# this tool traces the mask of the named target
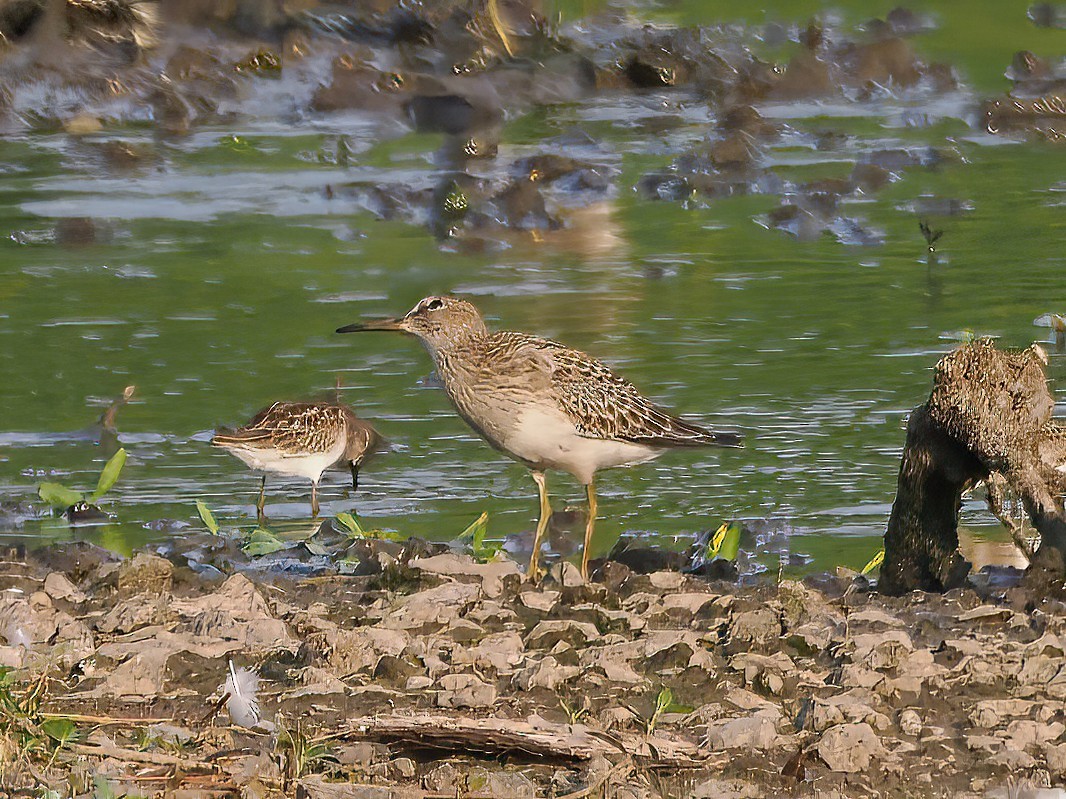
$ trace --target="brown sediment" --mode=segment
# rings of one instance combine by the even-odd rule
[[[1008,573],[984,572],[972,586],[941,596],[882,597],[858,582],[827,577],[741,587],[666,571],[638,574],[618,562],[604,565],[609,584],[584,582],[570,564],[558,566],[534,589],[510,561],[482,563],[440,546],[366,544],[377,572],[360,577],[331,574],[300,580],[266,572],[196,575],[183,557],[173,562],[146,552],[124,562],[83,544],[6,557],[0,578],[7,694],[18,701],[0,711],[0,744],[7,757],[0,788],[11,792],[42,783],[79,794],[94,776],[144,796],[189,790],[260,796],[488,797],[587,796],[606,789],[620,796],[760,796],[831,791],[838,796],[927,795],[933,788],[954,796],[977,796],[1020,775],[1061,786],[1066,767],[1062,703],[1066,696],[1066,635],[1061,604],[1020,586]],[[259,671],[260,730],[231,725],[222,688],[231,663]],[[57,746],[46,731],[66,719],[78,738]],[[45,743],[36,751],[20,745],[35,735]]]

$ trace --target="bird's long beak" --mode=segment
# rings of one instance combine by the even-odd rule
[[[345,333],[375,331],[403,331],[402,319],[392,318],[350,324],[336,329],[335,333]]]

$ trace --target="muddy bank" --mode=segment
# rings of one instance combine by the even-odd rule
[[[983,796],[1008,784],[1063,785],[1066,774],[1066,637],[1060,601],[1030,595],[1005,575],[980,574],[971,586],[945,594],[884,598],[860,584],[831,576],[743,587],[665,571],[639,575],[617,561],[604,564],[598,581],[585,585],[570,564],[558,565],[538,588],[525,583],[512,561],[481,562],[442,547],[409,546],[376,557],[379,572],[358,577],[332,574],[297,580],[251,571],[207,576],[148,552],[125,561],[86,545],[67,545],[22,556],[13,551],[3,560],[0,618],[5,619],[0,742],[3,790],[34,793],[47,784],[64,795],[90,795],[105,780],[118,794],[202,796],[427,797],[629,796],[904,795]]]

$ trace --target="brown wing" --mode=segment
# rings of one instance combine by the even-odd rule
[[[655,446],[740,446],[740,438],[737,434],[713,432],[681,420],[661,408],[645,397],[628,381],[616,375],[604,364],[579,351],[549,340],[524,335],[524,346],[536,349],[549,365],[552,389],[559,404],[576,424],[579,433],[587,437],[619,440]]]
[[[212,440],[215,446],[277,449],[284,453],[301,454],[309,452],[325,452],[333,447],[338,436],[344,434],[347,409],[342,406],[320,403],[277,402],[258,412],[245,426],[232,430],[218,430]]]

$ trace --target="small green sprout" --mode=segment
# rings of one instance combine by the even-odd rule
[[[38,485],[38,494],[40,498],[54,509],[64,511],[73,506],[86,501],[90,505],[97,503],[116,483],[122,471],[127,459],[126,449],[120,448],[105,464],[98,478],[96,489],[87,497],[82,493],[56,482],[44,482]]]
[[[458,535],[455,541],[465,543],[469,543],[473,557],[477,560],[483,562],[490,561],[497,557],[502,548],[502,543],[495,541],[486,541],[489,514],[483,511],[479,517]]]
[[[716,531],[707,546],[705,553],[705,557],[708,561],[720,558],[729,561],[735,560],[738,554],[741,534],[743,528],[740,522],[733,521],[723,523]]]
[[[864,576],[879,568],[883,563],[885,556],[885,551],[882,547],[863,568],[860,573],[860,574]]]

